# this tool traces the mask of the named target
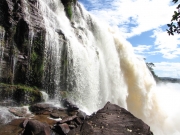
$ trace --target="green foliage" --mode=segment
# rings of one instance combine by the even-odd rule
[[[62,0],[62,2],[64,6],[67,17],[71,20],[72,19],[73,11],[73,4],[76,4],[77,0]]]
[[[180,34],[180,18],[179,20],[180,16],[180,13],[176,11],[174,11],[174,14],[172,16],[171,22],[172,23],[168,24],[167,23],[168,29],[166,29],[168,34],[170,35],[174,35],[174,33],[176,33]],[[173,3],[177,3],[179,1],[177,0],[172,0]],[[178,4],[177,9],[178,10],[180,10],[180,4]]]
[[[37,60],[38,56],[36,53],[37,52],[32,52],[31,57],[32,62],[35,62]]]
[[[156,81],[157,83],[159,81],[159,77],[155,74],[153,67],[155,67],[154,63],[150,62],[147,62],[146,65],[149,70],[151,73],[153,77]]]
[[[39,32],[37,36],[33,38],[33,45],[31,50],[32,52],[31,51],[30,68],[30,73],[29,80],[28,80],[30,84],[31,85],[41,87],[41,83],[43,75],[44,67],[44,41],[45,35],[44,30],[43,32]]]
[[[2,83],[0,83],[1,88],[0,89],[0,99],[3,100],[11,99],[18,103],[18,104],[25,105],[31,104],[39,102],[43,101],[42,100],[42,95],[40,91],[35,87],[31,87],[24,85],[19,84],[15,85],[6,84]]]
[[[71,20],[72,16],[72,9],[71,4],[68,4],[66,8],[66,12],[69,19]]]

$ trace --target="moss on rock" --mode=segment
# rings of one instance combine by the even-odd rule
[[[42,32],[37,33],[37,36],[34,36],[33,41],[33,45],[31,51],[29,73],[30,71],[28,82],[29,80],[29,84],[34,86],[41,87],[42,85],[42,80],[44,69],[44,57],[45,41],[45,31],[40,31]]]
[[[62,2],[64,6],[67,17],[71,20],[72,19],[73,11],[73,5],[76,4],[77,0],[62,0]]]
[[[0,83],[0,101],[9,100],[13,100],[19,104],[20,105],[27,105],[32,104],[43,101],[42,93],[35,87],[30,87],[23,85],[16,85],[4,84]]]

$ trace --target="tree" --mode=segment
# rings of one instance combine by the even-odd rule
[[[146,62],[146,65],[149,70],[151,73],[156,82],[159,82],[159,78],[155,73],[153,67],[155,67],[154,63],[150,62]],[[144,60],[146,60],[145,57]]]
[[[180,34],[180,2],[177,7],[178,12],[176,11],[174,11],[174,13],[172,17],[171,22],[172,23],[166,25],[168,26],[167,33],[170,35],[174,35],[174,33],[176,33]],[[179,0],[172,0],[172,1],[175,5],[178,1]],[[172,22],[174,21],[177,23]]]

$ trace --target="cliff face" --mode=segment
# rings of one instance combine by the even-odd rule
[[[38,11],[37,6],[37,0],[1,0],[0,3],[0,60],[0,82],[9,83],[14,84],[12,83],[31,84],[37,86],[41,86],[42,71],[43,57],[44,44],[45,32],[43,20],[41,15]]]

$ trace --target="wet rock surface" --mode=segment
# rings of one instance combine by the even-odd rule
[[[5,135],[13,135],[11,134],[18,135],[111,135],[109,134],[116,135],[152,135],[152,132],[150,131],[150,127],[141,120],[137,118],[123,108],[109,102],[104,106],[105,107],[94,113],[90,116],[87,116],[79,110],[71,111],[66,108],[59,108],[52,105],[43,103],[35,104],[30,107],[34,115],[29,117],[24,118],[16,119],[7,124],[0,126],[0,134]],[[56,118],[62,118],[60,119],[54,119]]]
[[[36,120],[26,120],[22,123],[24,124],[24,129],[21,134],[24,135],[30,135],[28,134],[33,135],[49,135],[51,134],[51,130],[49,125],[46,123],[41,122]]]
[[[33,55],[28,52],[34,52],[40,57],[43,57],[40,51],[43,51],[44,47],[45,28],[43,20],[42,14],[38,11],[37,2],[36,0],[1,0],[0,3],[0,30],[1,40],[2,42],[0,46],[0,52],[2,52],[0,55],[0,66],[1,64],[0,72],[2,73],[0,77],[0,81],[4,83],[13,84],[18,83],[25,84],[25,82],[29,79],[27,75],[30,71],[28,67],[29,64],[33,68],[34,68],[32,64],[32,60],[30,61]],[[29,82],[30,84],[34,83],[33,87],[34,86],[39,86],[42,84],[38,81],[41,81],[41,75],[32,71],[32,77],[38,76],[40,77],[36,80],[32,80]],[[34,63],[37,67],[37,62],[41,63],[41,61],[33,61],[33,65]],[[38,51],[34,50],[40,46],[41,46]],[[31,51],[29,49],[33,46]],[[16,64],[13,64],[15,62],[16,60]],[[16,65],[16,69],[14,66]]]
[[[25,117],[27,114],[27,109],[26,108],[16,107],[11,107],[10,109],[9,107],[9,112],[13,113],[15,116],[21,117]]]
[[[68,109],[68,110],[73,111],[80,109],[76,106],[76,105],[72,103],[68,100],[66,99],[62,99],[64,100],[61,100],[62,105]]]
[[[123,108],[120,107],[114,104],[112,104],[108,102],[101,110],[97,111],[97,113],[89,117],[89,119],[84,120],[82,126],[81,124],[81,128],[77,128],[73,130],[70,131],[68,135],[74,135],[78,134],[89,135],[102,135],[100,134],[107,135],[137,135],[141,134],[146,135],[152,135],[152,132],[150,131],[150,127],[141,120],[132,115],[132,114]]]

